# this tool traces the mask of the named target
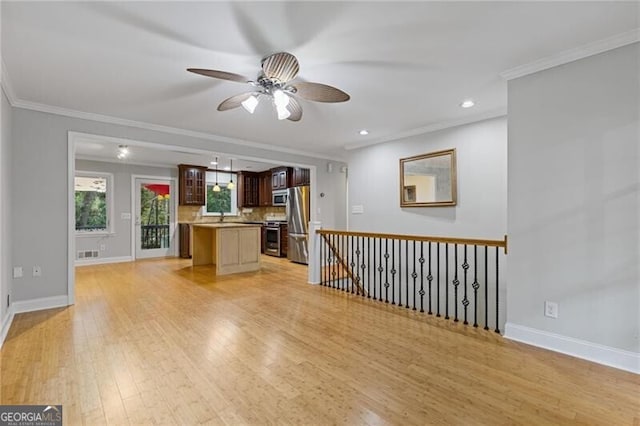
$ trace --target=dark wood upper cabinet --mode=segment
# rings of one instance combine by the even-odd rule
[[[199,166],[185,165],[178,165],[179,171],[179,204],[182,205],[201,206],[205,205],[206,195],[206,174],[207,168]]]
[[[239,208],[250,207],[256,207],[260,206],[259,198],[260,190],[260,178],[258,173],[250,172],[238,172],[237,177],[237,203]]]
[[[286,189],[290,187],[290,181],[292,173],[292,169],[288,167],[280,167],[271,170],[271,174],[272,178],[271,183],[272,190]]]
[[[272,174],[269,170],[259,174],[259,206],[272,206]]]
[[[293,187],[300,186],[310,185],[310,170],[308,169],[296,167],[297,168],[293,168],[292,175],[291,183]]]

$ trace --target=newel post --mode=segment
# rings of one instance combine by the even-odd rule
[[[320,284],[321,280],[321,266],[319,253],[320,253],[321,236],[315,231],[322,229],[321,222],[309,222],[309,244],[308,251],[309,255],[308,274],[308,284]]]

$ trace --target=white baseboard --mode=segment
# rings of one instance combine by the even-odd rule
[[[505,338],[572,356],[634,373],[640,374],[640,353],[633,352],[610,347],[586,341],[548,332],[511,323],[507,323],[505,327]]]
[[[64,307],[69,306],[67,294],[62,296],[57,296],[34,299],[30,300],[13,302],[11,306],[14,314],[36,311],[55,308]]]
[[[1,348],[5,340],[13,320],[14,316],[13,307],[9,306],[4,318],[3,318],[0,330],[0,348]]]
[[[84,266],[102,264],[121,263],[134,261],[131,256],[123,256],[121,257],[112,257],[100,258],[88,260],[75,260],[75,266]]]

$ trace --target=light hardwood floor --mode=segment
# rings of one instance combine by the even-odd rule
[[[598,424],[609,425],[640,424],[640,376],[505,340],[491,332],[486,332],[306,283],[306,267],[265,256],[262,272],[213,278],[211,266],[191,268],[189,260],[169,259],[77,268],[76,305],[72,307],[17,315],[1,352],[1,404],[63,404],[65,424],[274,424],[400,424]]]

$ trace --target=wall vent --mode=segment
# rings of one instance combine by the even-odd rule
[[[77,259],[85,259],[98,258],[99,256],[99,251],[95,250],[88,250],[86,251],[78,251],[77,255]]]

